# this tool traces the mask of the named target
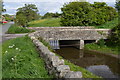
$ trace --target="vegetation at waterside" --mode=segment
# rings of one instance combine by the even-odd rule
[[[28,26],[31,27],[60,27],[60,19],[58,18],[51,18],[47,19],[43,19],[37,20],[30,22],[29,22]]]
[[[59,55],[56,53],[54,53],[58,56],[59,56],[60,59],[64,59],[65,60],[65,64],[70,66],[71,71],[81,71],[83,75],[83,78],[102,78],[100,77],[95,75],[85,69],[74,64],[63,58]],[[51,47],[48,42],[47,42],[41,38],[39,38],[40,41],[46,46],[47,46],[50,51],[54,52],[54,51]]]
[[[116,47],[112,46],[114,47],[105,45],[101,46],[95,43],[90,43],[92,44],[87,44],[85,45],[85,49],[89,50],[93,50],[104,53],[108,53],[109,55],[109,53],[114,54],[120,54],[118,50],[120,49],[120,47]]]
[[[120,54],[119,52],[119,49],[120,49],[120,43],[119,43],[120,42],[120,39],[119,38],[120,38],[120,32],[117,33],[114,33],[117,32],[117,28],[115,28],[115,30],[114,30],[115,32],[112,32],[112,34],[108,37],[108,40],[105,41],[104,39],[101,39],[97,43],[90,43],[90,44],[87,44],[85,45],[85,49],[88,49],[88,50],[95,50],[95,51],[98,51],[103,53],[108,53],[109,54],[109,53],[112,53],[112,54]],[[117,26],[116,26],[117,27]]]
[[[7,33],[11,34],[22,33],[27,33],[34,32],[34,30],[26,29],[28,28],[18,26],[17,24],[12,24],[14,25],[11,25],[7,32]]]
[[[27,36],[23,36],[25,37],[15,38],[17,39],[12,39],[7,41],[2,44],[2,78],[29,78],[27,79],[32,78],[52,78],[52,76],[48,75],[48,71],[45,69],[45,65],[43,60],[40,56],[39,58],[39,54],[36,49],[30,38]]]

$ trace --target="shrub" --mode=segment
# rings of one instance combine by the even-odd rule
[[[105,45],[105,43],[104,39],[101,39],[96,43],[101,47]]]
[[[20,27],[15,24],[11,25],[12,26],[8,29],[7,33],[12,33],[10,34],[19,33],[26,33],[33,32],[33,30],[30,30],[24,27]]]
[[[107,45],[112,46],[120,46],[120,24],[119,24],[111,30],[111,33],[108,38],[109,39],[107,43]]]

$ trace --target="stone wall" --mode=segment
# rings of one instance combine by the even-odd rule
[[[59,57],[55,55],[56,54],[52,52],[47,48],[49,47],[44,46],[42,42],[41,42],[34,36],[35,32],[33,33],[32,33],[28,35],[31,39],[40,52],[40,56],[44,59],[46,66],[47,71],[48,69],[49,74],[53,75],[57,78],[66,78],[64,79],[71,78],[82,78],[82,73],[78,71],[78,72],[71,71],[69,66],[67,65],[65,65],[64,60],[59,58]]]

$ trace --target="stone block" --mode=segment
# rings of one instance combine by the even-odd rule
[[[31,40],[37,39],[33,36],[31,36]]]
[[[57,72],[66,72],[70,71],[70,67],[67,65],[61,65],[56,68]]]
[[[82,73],[78,71],[79,72],[75,72],[71,71],[69,72],[63,77],[68,78],[82,78]]]

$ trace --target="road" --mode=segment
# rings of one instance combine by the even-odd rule
[[[5,37],[3,37],[11,25],[15,23],[14,22],[10,22],[6,24],[0,26],[0,42],[1,44],[2,40],[6,40]]]
[[[0,27],[0,31],[1,29],[0,34],[0,43],[2,43],[7,40],[14,38],[23,36],[27,34],[28,33],[20,34],[6,34],[6,33],[11,25],[15,23],[14,22],[10,22],[6,24],[5,24],[1,26]]]
[[[8,32],[7,31],[12,24],[14,24],[14,22],[9,22],[9,23],[2,25],[2,36],[6,33],[4,32]],[[1,35],[1,34],[0,33],[0,35]]]

